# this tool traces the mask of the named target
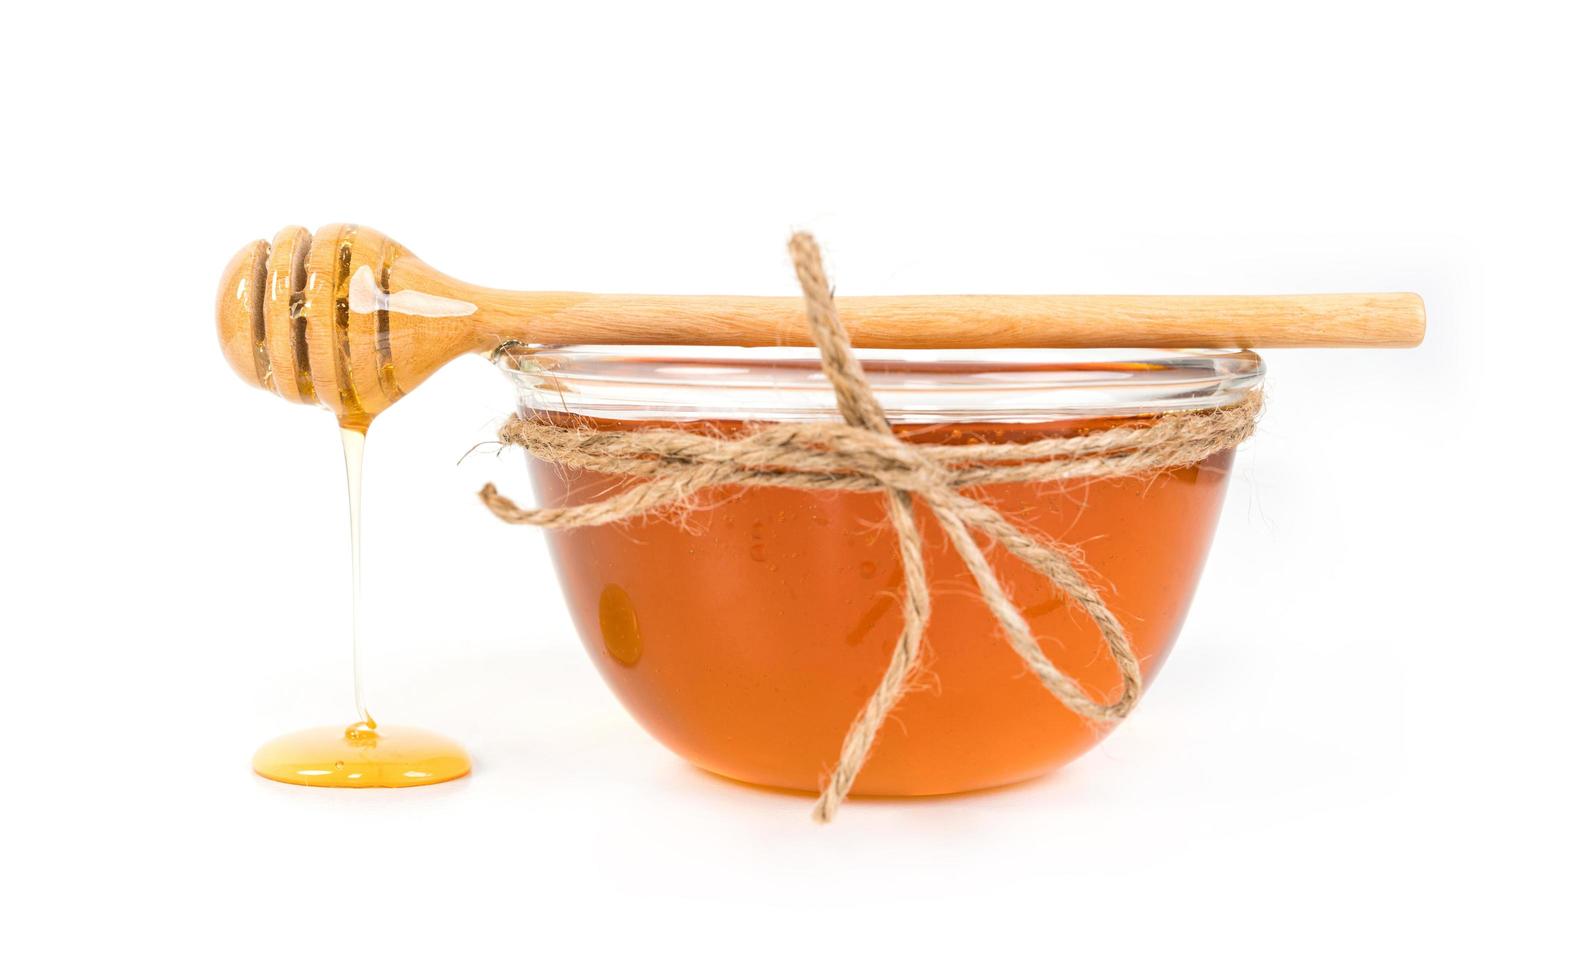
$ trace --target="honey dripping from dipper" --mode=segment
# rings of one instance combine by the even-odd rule
[[[227,343],[227,325],[246,319],[252,381],[293,401],[324,404],[337,414],[344,455],[349,518],[352,596],[351,653],[356,721],[351,724],[314,727],[279,737],[261,746],[252,760],[255,773],[278,782],[327,787],[403,787],[440,783],[466,775],[471,769],[469,754],[454,740],[419,728],[378,724],[366,705],[362,669],[361,616],[361,508],[364,447],[371,419],[400,394],[390,377],[384,379],[389,398],[362,398],[352,380],[356,373],[350,352],[359,332],[350,325],[362,303],[349,301],[356,271],[375,277],[368,264],[355,269],[357,228],[336,225],[313,237],[303,229],[287,228],[269,246],[261,241],[245,248],[228,268],[218,299],[218,320],[223,326],[223,345],[231,361],[235,350]],[[378,319],[383,343],[388,342],[386,310]]]
[[[260,775],[273,780],[304,785],[350,787],[395,787],[425,785],[455,779],[471,771],[469,754],[453,739],[411,726],[380,726],[368,710],[364,693],[361,640],[361,507],[364,445],[367,433],[365,427],[343,424],[340,428],[346,471],[349,512],[352,589],[352,665],[356,721],[347,726],[322,726],[295,732],[266,742],[253,757],[253,769]]]

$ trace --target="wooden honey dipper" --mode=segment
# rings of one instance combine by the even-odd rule
[[[228,264],[219,288],[216,317],[221,344],[229,363],[243,379],[292,401],[326,405],[348,425],[360,427],[440,367],[466,352],[486,353],[511,340],[551,344],[807,345],[810,341],[800,297],[610,295],[568,292],[520,292],[474,286],[442,274],[381,233],[355,225],[333,224],[311,234],[302,227],[286,227],[273,241],[248,244]],[[1412,347],[1420,343],[1426,326],[1423,301],[1414,293],[1346,293],[1260,296],[914,296],[837,298],[838,313],[859,348],[1142,347]]]

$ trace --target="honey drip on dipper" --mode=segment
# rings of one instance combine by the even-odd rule
[[[375,275],[370,266],[353,267],[357,229],[344,225],[318,244],[303,229],[287,228],[270,246],[261,241],[245,248],[228,268],[218,299],[218,320],[229,356],[227,327],[241,316],[249,322],[251,380],[294,401],[322,401],[336,413],[342,439],[349,510],[352,599],[352,669],[356,719],[352,724],[314,727],[275,738],[259,748],[252,761],[255,773],[278,782],[330,787],[396,787],[426,785],[455,779],[471,772],[471,758],[455,740],[419,728],[378,724],[366,705],[362,672],[361,613],[361,511],[364,446],[371,421],[400,394],[388,376],[386,399],[363,398],[351,381],[351,324],[357,311],[377,304],[376,295],[362,280]],[[311,350],[325,350],[329,338],[333,363],[330,378],[319,372]],[[329,306],[331,337],[321,336],[311,325],[323,320]],[[381,325],[389,326],[388,311],[382,309]],[[321,400],[321,391],[335,394],[335,399]],[[331,260],[329,274],[317,261]]]

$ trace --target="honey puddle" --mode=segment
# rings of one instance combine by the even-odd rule
[[[363,458],[366,435],[363,427],[342,426],[341,430],[349,507],[352,595],[352,664],[356,722],[347,726],[319,726],[272,739],[259,749],[252,760],[255,773],[275,781],[305,785],[337,787],[401,787],[440,783],[466,775],[471,769],[470,758],[461,745],[447,737],[421,729],[404,726],[379,726],[367,708],[363,687],[361,627],[361,511]]]

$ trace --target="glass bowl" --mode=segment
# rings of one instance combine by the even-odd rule
[[[883,673],[901,626],[901,567],[881,494],[734,486],[710,491],[687,513],[604,526],[547,532],[554,563],[579,635],[598,670],[635,719],[659,741],[695,765],[740,781],[815,792],[839,753],[842,738]],[[873,388],[901,439],[951,444],[1022,441],[1143,423],[1167,412],[1230,406],[1261,383],[1263,363],[1252,351],[1039,350],[858,351]],[[935,521],[919,506],[932,606],[923,670],[882,730],[853,794],[905,796],[960,792],[1025,780],[1061,766],[1093,746],[1109,729],[1070,713],[1024,669]],[[1229,449],[1190,466],[1114,480],[1001,484],[968,489],[1030,533],[1072,546],[1129,635],[1147,682],[1153,680],[1185,618],[1216,525],[1233,457]],[[730,435],[765,422],[840,419],[813,350],[805,348],[510,347],[497,357],[517,388],[520,413],[605,429],[671,427]],[[1100,702],[1116,699],[1122,685],[1093,622],[1012,555],[991,546],[989,559],[1050,659]],[[623,487],[618,478],[529,460],[539,506],[591,503]]]

